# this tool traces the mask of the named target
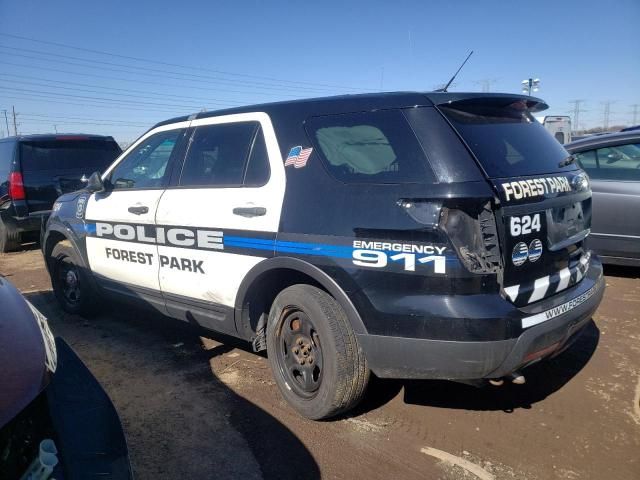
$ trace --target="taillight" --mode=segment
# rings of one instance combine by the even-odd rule
[[[501,258],[495,218],[489,202],[472,213],[454,208],[443,208],[440,223],[440,228],[445,231],[463,263],[470,272],[480,274],[497,273],[501,266]]]
[[[13,200],[25,200],[25,192],[22,175],[20,172],[11,172],[9,175],[9,197]]]

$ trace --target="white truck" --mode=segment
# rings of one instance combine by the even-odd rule
[[[572,137],[571,132],[571,118],[568,116],[546,116],[542,117],[535,117],[561,144],[565,144],[571,142]]]

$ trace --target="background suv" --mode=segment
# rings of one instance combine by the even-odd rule
[[[80,135],[30,135],[5,138],[0,141],[0,253],[18,249],[25,235],[33,234],[35,239],[40,229],[41,217],[48,214],[56,198],[64,193],[73,191],[83,187],[82,177],[97,170],[102,171],[121,153],[121,149],[111,136]]]

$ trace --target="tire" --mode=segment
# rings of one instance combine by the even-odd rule
[[[92,316],[97,310],[100,298],[93,285],[90,278],[77,253],[68,241],[62,241],[54,246],[49,259],[52,286],[56,297],[61,306],[66,312],[87,317]]]
[[[294,409],[307,418],[315,420],[325,419],[339,415],[356,406],[363,397],[370,375],[366,360],[344,311],[335,299],[322,290],[306,284],[298,284],[287,288],[278,294],[271,308],[267,325],[267,352],[273,375],[282,395]]]
[[[12,229],[8,227],[0,220],[0,253],[4,253],[20,249],[21,245],[21,237],[19,233]]]

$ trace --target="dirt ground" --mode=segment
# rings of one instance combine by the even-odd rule
[[[525,369],[527,384],[479,389],[443,381],[391,381],[374,379],[363,404],[350,417],[328,422],[312,422],[299,417],[285,404],[274,383],[265,357],[251,353],[248,344],[222,339],[213,340],[168,319],[125,308],[108,309],[91,321],[65,314],[57,307],[39,250],[32,250],[0,256],[0,271],[49,317],[54,333],[65,338],[104,386],[119,412],[128,438],[132,465],[137,479],[211,478],[276,479],[505,479],[587,479],[636,480],[640,478],[640,269],[607,269],[606,297],[588,328],[573,347],[553,360]]]

